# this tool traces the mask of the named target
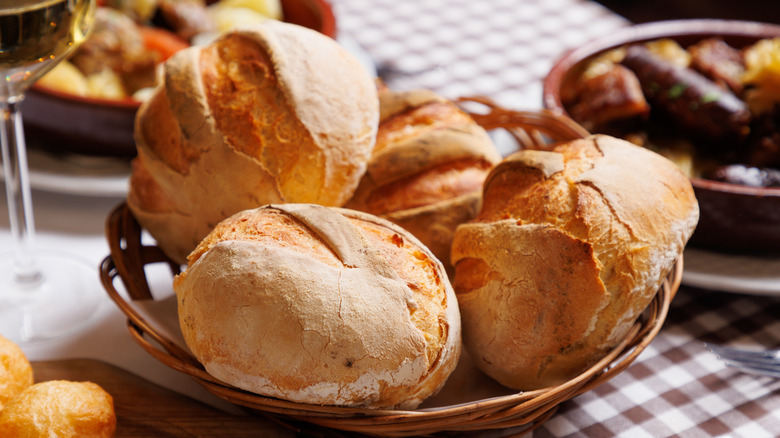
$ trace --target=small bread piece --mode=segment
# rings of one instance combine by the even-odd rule
[[[116,420],[112,397],[97,384],[90,382],[78,382],[54,380],[35,384],[28,388],[11,401],[0,414],[0,436],[20,438],[54,437],[63,438],[100,438],[113,436],[116,428]]]
[[[411,232],[427,246],[448,268],[453,234],[458,225],[475,217],[479,209],[482,187],[487,174],[501,159],[491,139],[484,129],[454,103],[428,90],[418,90],[398,92],[380,86],[379,96],[380,108],[380,120],[375,147],[366,172],[347,207],[380,216],[398,224]]]
[[[135,135],[138,153],[130,181],[128,205],[134,216],[171,258],[184,264],[187,256],[218,222],[236,212],[270,203],[301,202],[340,207],[351,198],[364,172],[374,144],[379,117],[379,105],[374,81],[357,59],[329,37],[301,26],[269,20],[262,23],[230,32],[207,46],[192,47],[177,53],[164,64],[164,81],[140,108],[136,118]]]
[[[440,262],[412,234],[387,221],[361,212],[306,204],[279,204],[241,212],[220,223],[190,255],[188,268],[173,281],[178,300],[180,327],[189,348],[210,374],[232,385],[256,393],[302,403],[375,408],[414,408],[424,399],[438,392],[457,363],[460,351],[460,323],[457,300]]]
[[[6,338],[0,335],[0,411],[2,411],[5,405],[14,397],[33,384],[33,371],[30,363],[19,346]]]
[[[559,384],[585,370],[625,337],[633,323],[652,300],[697,225],[699,210],[690,182],[668,159],[618,138],[596,135],[557,146],[551,151],[523,151],[510,155],[492,171],[485,184],[482,209],[475,220],[458,228],[453,242],[454,284],[462,314],[465,345],[481,369],[502,384],[515,389],[528,390]]]

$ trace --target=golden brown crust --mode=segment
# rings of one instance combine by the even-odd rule
[[[455,104],[427,90],[418,90],[406,92],[395,92],[387,90],[379,95],[381,117],[374,151],[368,165],[368,169],[351,203],[361,203],[365,194],[408,178],[419,178],[420,174],[441,166],[467,167],[487,171],[501,159],[486,132]],[[430,174],[430,178],[437,179],[437,174]]]
[[[0,411],[2,411],[5,405],[18,394],[33,384],[33,371],[30,363],[19,346],[0,335]]]
[[[169,212],[173,204],[165,193],[157,183],[146,167],[143,155],[139,155],[131,161],[131,167],[132,171],[128,183],[130,188],[128,194],[128,203],[133,205],[137,209],[155,213],[162,213]]]
[[[384,408],[395,407],[412,408],[439,390],[457,363],[460,349],[460,321],[455,296],[440,263],[411,234],[387,221],[360,212],[303,204],[282,204],[241,212],[220,223],[193,253],[188,269],[174,280],[178,300],[180,324],[188,346],[211,374],[240,388],[266,395],[306,403]]]
[[[28,388],[7,405],[0,415],[0,436],[26,438],[54,436],[64,438],[100,438],[113,436],[116,429],[116,416],[114,410],[112,397],[96,384],[91,382],[75,382],[54,380],[35,384]]]
[[[162,162],[173,170],[183,175],[188,174],[190,164],[198,159],[199,154],[191,148],[187,147],[186,142],[177,126],[177,122],[170,108],[170,104],[165,88],[159,88],[144,105],[140,115],[136,120],[136,141],[147,147],[149,152]]]
[[[419,173],[377,188],[365,198],[365,211],[378,215],[385,215],[453,199],[466,194],[481,192],[485,177],[489,174],[490,166],[489,162],[467,159],[442,164],[439,166],[423,170]]]
[[[412,229],[414,234],[433,250],[434,254],[448,265],[452,233],[458,224],[473,217],[484,179],[500,157],[487,133],[467,114],[450,101],[428,90],[397,92],[382,88],[380,92],[380,123],[377,136],[377,142],[366,173],[347,207],[382,216]]]
[[[270,209],[261,214],[237,214],[220,223],[198,246],[188,257],[188,265],[192,265],[211,248],[222,241],[251,241],[261,245],[279,248],[289,248],[298,250],[305,248],[310,256],[321,262],[334,266],[340,264],[338,258],[322,241],[319,237],[313,234],[299,221],[281,211]]]
[[[389,213],[384,217],[407,230],[420,239],[444,265],[450,277],[453,272],[449,262],[453,236],[456,229],[459,225],[467,222],[475,217],[479,211],[481,202],[480,192],[473,192],[467,194],[432,204]]]
[[[485,183],[482,210],[473,222],[461,226],[456,232],[452,252],[455,274],[454,286],[461,302],[465,343],[483,370],[500,382],[515,389],[530,389],[557,384],[570,378],[600,358],[606,350],[620,341],[653,297],[695,228],[698,218],[698,206],[688,179],[669,161],[645,149],[607,136],[593,136],[558,146],[551,151],[524,151],[511,155],[495,168]]]
[[[473,256],[464,260],[483,265],[467,269],[459,262],[456,266],[455,283],[458,287],[458,300],[463,309],[464,341],[470,352],[479,353],[480,362],[489,363],[489,375],[503,384],[518,389],[532,389],[539,382],[538,386],[560,383],[581,371],[582,364],[591,360],[592,355],[603,353],[580,347],[582,338],[593,329],[591,318],[576,316],[598,314],[608,302],[608,296],[598,276],[601,265],[588,244],[554,228],[541,225],[529,225],[518,227],[515,220],[508,219],[488,224],[475,224],[458,231],[455,251],[461,252],[461,245],[495,251],[489,260]],[[495,288],[496,277],[500,272],[507,273],[503,287],[512,288],[511,292]],[[482,283],[479,288],[467,289],[469,282]],[[479,273],[470,278],[472,269]]]
[[[374,143],[379,115],[375,84],[357,60],[333,40],[308,29],[270,20],[262,25],[237,30],[204,47],[195,47],[179,52],[165,63],[164,81],[150,100],[142,105],[136,119],[136,140],[139,158],[150,178],[132,176],[128,205],[141,224],[158,240],[158,244],[169,256],[183,263],[187,255],[216,223],[236,212],[270,203],[303,202],[340,206],[351,197],[365,168]],[[144,198],[151,194],[157,197],[149,201]]]
[[[308,200],[306,192],[317,186],[302,185],[301,181],[307,178],[320,182],[325,178],[317,173],[325,166],[323,154],[308,152],[318,150],[312,134],[297,116],[284,92],[270,56],[249,38],[236,34],[204,49],[199,60],[206,100],[211,111],[217,128],[224,135],[224,141],[238,153],[258,159],[266,170],[276,179],[279,191],[284,199]]]
[[[398,94],[388,91],[380,95],[380,119],[381,129],[378,131],[375,152],[387,146],[406,141],[431,131],[449,128],[460,125],[466,125],[474,123],[470,117],[451,102],[443,99],[424,90],[419,92]]]

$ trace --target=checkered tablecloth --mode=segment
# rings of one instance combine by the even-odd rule
[[[355,40],[367,51],[381,72],[387,73],[388,85],[395,89],[428,88],[450,98],[481,94],[490,97],[503,106],[514,109],[537,109],[541,102],[541,82],[559,55],[585,42],[629,23],[593,1],[581,0],[333,0],[340,34]]]
[[[751,346],[759,349],[780,346],[780,298],[776,296],[753,296],[683,287],[678,293],[663,330],[630,368],[605,384],[562,405],[555,416],[532,434],[536,438],[576,436],[593,437],[623,436],[630,437],[697,437],[720,436],[754,438],[780,436],[780,380],[742,374],[727,368],[702,346],[704,342]],[[360,44],[393,89],[429,88],[448,98],[484,95],[511,109],[535,109],[541,107],[541,82],[555,60],[567,50],[630,23],[594,2],[581,0],[332,0],[341,35]]]
[[[675,298],[664,328],[632,366],[609,382],[562,405],[557,415],[535,432],[534,438],[572,436],[601,437],[618,435],[629,437],[743,437],[747,438],[776,437],[780,434],[780,379],[747,375],[726,367],[704,348],[704,342],[731,344],[760,349],[780,347],[780,299],[701,290],[683,287]]]

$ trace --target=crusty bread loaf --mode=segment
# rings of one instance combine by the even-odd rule
[[[508,387],[525,390],[558,384],[575,376],[600,358],[623,337],[654,296],[691,235],[698,220],[698,206],[689,181],[671,162],[648,150],[608,136],[593,136],[554,147],[553,151],[521,151],[506,158],[486,179],[481,212],[475,220],[458,228],[453,243],[452,258],[455,269],[454,285],[462,313],[465,346],[483,371]]]
[[[301,202],[341,206],[353,195],[373,148],[379,118],[377,92],[373,79],[355,58],[330,38],[300,26],[269,20],[261,24],[231,32],[205,47],[195,47],[179,52],[166,62],[163,82],[148,101],[142,105],[136,118],[135,134],[138,152],[131,177],[128,204],[135,217],[157,240],[160,247],[175,260],[183,262],[188,254],[216,223],[236,212],[268,203]]]
[[[0,413],[0,437],[11,437],[108,438],[113,436],[116,429],[116,417],[112,397],[97,384],[90,382],[77,382],[58,380],[53,380],[35,384],[27,388],[11,401]]]
[[[173,281],[179,304],[179,320],[186,344],[211,375],[245,390],[302,403],[377,408],[412,408],[439,390],[456,365],[460,351],[460,323],[457,300],[440,262],[410,233],[387,221],[362,212],[308,204],[279,204],[241,212],[220,223],[190,255],[188,268]]]
[[[490,170],[501,158],[489,136],[471,117],[452,102],[428,90],[398,92],[379,87],[380,121],[375,148],[366,172],[353,197],[346,207],[385,217],[409,230],[427,246],[449,268],[449,257],[453,234],[457,225],[473,218],[478,211],[483,181]]]
[[[14,397],[33,384],[33,371],[30,363],[19,346],[7,338],[0,336],[0,411],[2,411],[5,405]]]

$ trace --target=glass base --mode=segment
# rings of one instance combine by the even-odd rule
[[[36,280],[20,283],[15,280],[13,254],[0,255],[0,335],[18,344],[28,343],[56,339],[73,333],[88,326],[97,314],[100,303],[98,268],[67,254],[38,252],[34,254],[41,276]]]

